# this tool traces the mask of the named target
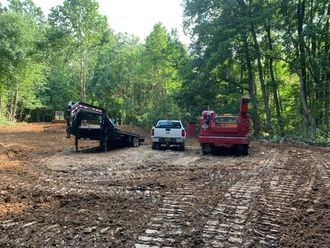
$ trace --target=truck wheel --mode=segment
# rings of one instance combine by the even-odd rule
[[[212,152],[212,148],[210,144],[202,144],[202,152],[204,155]]]
[[[248,145],[242,145],[242,149],[241,153],[243,156],[247,156],[248,154]]]
[[[238,145],[236,149],[237,149],[237,153],[238,155],[247,156],[248,154],[248,145]]]
[[[157,144],[154,142],[152,142],[152,149],[155,150],[157,149]]]
[[[185,144],[183,143],[181,144],[180,145],[180,151],[185,151]]]

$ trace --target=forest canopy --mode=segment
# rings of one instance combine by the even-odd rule
[[[255,138],[268,137],[301,137],[309,140],[322,139],[329,140],[330,90],[330,3],[326,0],[223,0],[219,1],[199,0],[182,0],[185,30],[192,40],[189,48],[179,41],[176,30],[167,30],[162,23],[156,23],[144,42],[131,35],[114,32],[106,17],[100,14],[98,2],[94,0],[65,0],[62,5],[52,8],[47,16],[30,0],[10,0],[8,6],[0,6],[0,122],[15,121],[50,121],[57,110],[65,110],[68,101],[82,101],[105,108],[110,116],[117,119],[120,124],[136,124],[148,129],[157,119],[172,118],[195,122],[203,110],[212,109],[219,113],[237,114],[241,95],[250,97],[250,115],[252,126],[252,134]]]

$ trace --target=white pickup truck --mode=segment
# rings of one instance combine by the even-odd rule
[[[162,145],[171,146],[169,145],[174,145],[179,146],[180,150],[184,151],[185,147],[186,133],[181,121],[177,120],[159,120],[156,125],[152,128],[151,133],[152,145],[152,149],[159,149]]]

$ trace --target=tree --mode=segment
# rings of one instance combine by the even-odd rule
[[[149,118],[154,120],[161,117],[164,118],[169,118],[180,115],[180,112],[174,100],[172,93],[181,87],[182,80],[179,76],[179,71],[182,66],[182,59],[186,58],[186,51],[178,41],[175,35],[175,31],[171,36],[166,29],[161,23],[157,23],[150,34],[146,39],[144,56],[145,60],[144,65],[146,68],[146,72],[148,76],[148,82],[151,88],[152,94],[152,100],[150,117]]]
[[[37,43],[39,38],[42,34],[37,23],[37,18],[41,18],[40,13],[31,1],[10,1],[9,8],[4,11],[0,16],[0,51],[2,59],[0,63],[0,68],[1,72],[0,79],[1,84],[0,91],[1,114],[5,108],[11,121],[17,118],[18,106],[22,109],[33,109],[39,106],[40,102],[37,98],[38,88],[42,85],[43,77],[43,71],[44,67],[39,59],[37,48]]]
[[[65,0],[63,5],[52,9],[49,17],[49,21],[51,28],[49,37],[51,38],[51,42],[65,44],[65,51],[70,54],[70,63],[75,63],[78,61],[80,89],[80,100],[87,101],[86,90],[86,85],[95,65],[95,61],[104,37],[108,29],[106,17],[100,15],[98,12],[99,4],[94,0]]]

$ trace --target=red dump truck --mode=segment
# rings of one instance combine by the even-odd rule
[[[248,155],[248,151],[250,142],[249,123],[248,108],[249,99],[246,97],[242,97],[240,107],[240,112],[238,116],[233,116],[229,114],[220,115],[216,115],[214,111],[203,111],[200,120],[200,132],[199,141],[202,148],[202,153],[205,154],[210,153],[217,148],[221,148],[234,149],[238,153],[244,155]]]

